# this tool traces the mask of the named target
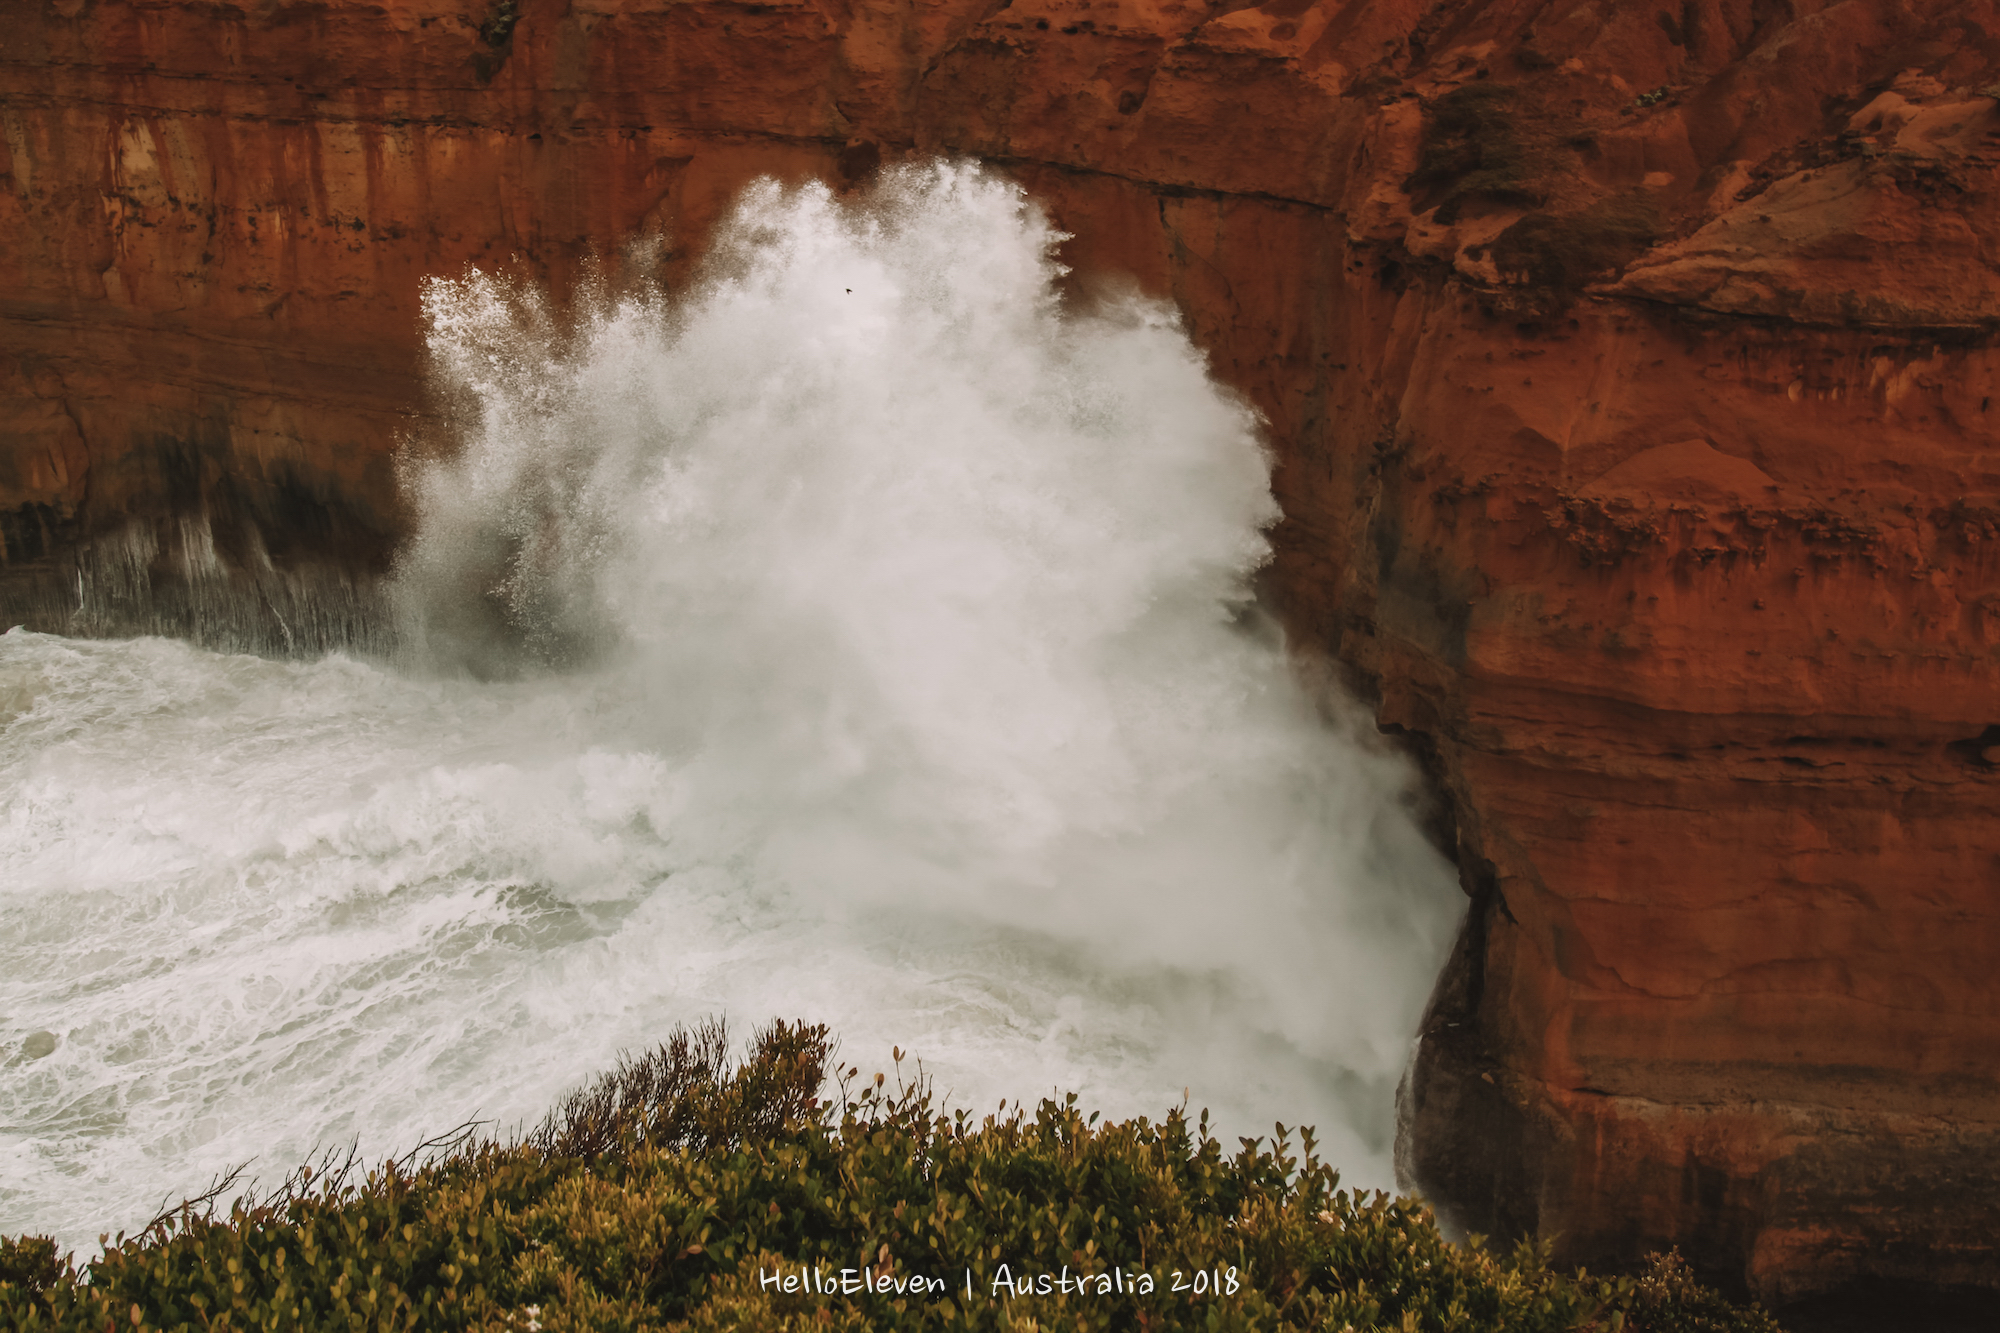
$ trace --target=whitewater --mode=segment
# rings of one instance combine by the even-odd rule
[[[741,1035],[776,1016],[831,1024],[847,1063],[888,1071],[899,1045],[952,1104],[978,1111],[1067,1089],[1112,1116],[1209,1107],[1225,1135],[1311,1122],[1350,1185],[1390,1186],[1394,1088],[1462,903],[1451,869],[1421,836],[1411,765],[1379,744],[1361,712],[1299,666],[1250,593],[1277,514],[1255,413],[1214,381],[1171,308],[1133,295],[1088,303],[1062,295],[1057,232],[1015,185],[970,166],[892,171],[866,195],[753,186],[685,290],[607,284],[557,308],[529,287],[480,272],[426,287],[427,354],[445,426],[407,445],[404,480],[418,521],[392,581],[395,652],[280,661],[170,642],[0,635],[0,1233],[45,1232],[86,1249],[240,1164],[271,1181],[326,1144],[386,1157],[469,1119],[530,1124],[563,1092],[685,1022],[725,1013]]]

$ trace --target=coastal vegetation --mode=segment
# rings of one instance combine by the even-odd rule
[[[825,1027],[774,1023],[735,1061],[722,1025],[689,1029],[568,1098],[531,1132],[504,1140],[467,1131],[367,1172],[330,1157],[219,1211],[220,1189],[163,1215],[79,1268],[44,1237],[0,1239],[0,1326],[12,1330],[471,1330],[540,1333],[689,1330],[1491,1330],[1509,1333],[1776,1333],[1776,1324],[1697,1285],[1676,1255],[1658,1256],[1644,1273],[1612,1277],[1553,1269],[1546,1247],[1449,1243],[1419,1201],[1343,1190],[1306,1131],[1285,1129],[1226,1152],[1200,1116],[1101,1122],[1069,1097],[980,1117],[938,1109],[923,1076],[865,1079],[838,1061]]]

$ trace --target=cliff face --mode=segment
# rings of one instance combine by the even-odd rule
[[[0,33],[0,577],[11,618],[54,630],[181,625],[234,606],[241,640],[309,645],[366,625],[369,583],[402,527],[389,451],[420,411],[415,298],[421,276],[509,262],[561,289],[587,260],[657,229],[680,272],[735,189],[758,173],[850,183],[904,154],[975,154],[1011,170],[1066,226],[1080,287],[1117,272],[1177,301],[1218,369],[1270,418],[1284,519],[1270,585],[1300,643],[1336,657],[1424,757],[1448,808],[1472,909],[1405,1092],[1405,1169],[1466,1226],[1554,1234],[1565,1257],[1599,1262],[1666,1244],[1778,1301],[1868,1278],[2000,1288],[2000,451],[1999,6],[1950,0],[1687,0],[1683,3],[1287,0],[1242,9],[1166,0],[519,0],[39,1]]]

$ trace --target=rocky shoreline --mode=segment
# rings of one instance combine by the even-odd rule
[[[0,75],[0,615],[57,633],[200,628],[226,602],[235,645],[304,652],[366,631],[368,592],[406,528],[394,451],[442,410],[424,399],[415,310],[420,279],[484,264],[566,291],[596,264],[684,279],[735,191],[760,174],[852,184],[906,156],[971,155],[1008,169],[1068,232],[1075,300],[1122,281],[1174,299],[1216,371],[1266,417],[1283,513],[1265,589],[1301,655],[1329,661],[1424,758],[1473,914],[1437,995],[1405,1103],[1409,1177],[1469,1228],[1549,1237],[1561,1263],[1623,1261],[1668,1245],[1774,1303],[1886,1282],[1938,1293],[2000,1289],[2000,901],[1996,896],[2000,617],[1994,185],[2000,164],[2000,18],[1989,3],[1680,6],[1286,3],[1251,9],[1029,0],[1008,5],[434,0],[187,5],[144,0],[47,0],[9,22]],[[304,605],[333,607],[310,633],[292,625]]]

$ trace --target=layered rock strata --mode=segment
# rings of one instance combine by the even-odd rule
[[[230,641],[303,649],[369,632],[372,588],[404,526],[392,453],[425,420],[415,311],[419,280],[482,263],[565,288],[592,261],[659,234],[669,277],[684,272],[734,191],[757,174],[853,184],[887,160],[934,153],[976,155],[1015,174],[1070,232],[1078,298],[1125,279],[1176,301],[1217,369],[1268,417],[1284,518],[1268,586],[1302,649],[1335,658],[1427,762],[1472,902],[1467,928],[1434,1002],[1405,1098],[1404,1167],[1463,1226],[1554,1236],[1564,1258],[1601,1262],[1676,1243],[1710,1271],[1780,1301],[1867,1280],[2000,1289],[2000,380],[2000,13],[1991,2],[1277,0],[1256,9],[1154,0],[331,0],[36,0],[0,30],[0,573],[9,620],[66,631],[208,626]]]

